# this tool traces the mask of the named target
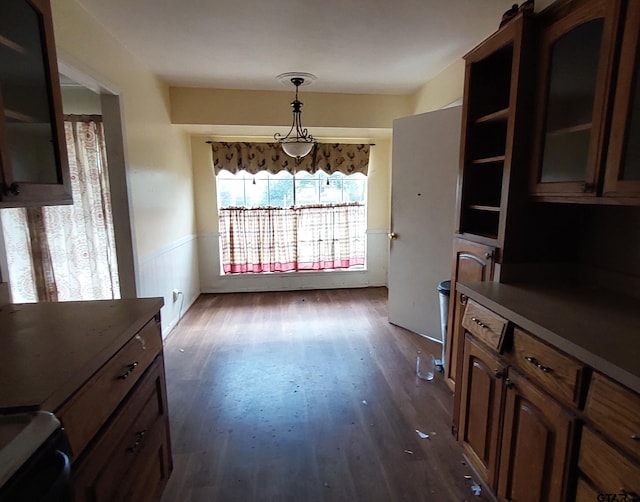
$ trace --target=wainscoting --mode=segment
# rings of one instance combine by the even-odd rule
[[[164,306],[161,311],[163,336],[165,338],[201,293],[198,274],[198,261],[197,238],[193,234],[160,249],[158,249],[138,260],[138,296],[145,297],[164,297]],[[181,291],[183,295],[178,295],[176,301],[173,300],[173,290]]]
[[[219,237],[217,233],[199,234],[198,239],[198,252],[200,267],[200,281],[202,293],[221,293],[252,292],[352,288],[379,286],[385,286],[387,282],[388,254],[389,248],[387,230],[368,230],[367,235],[367,258],[366,269],[361,271],[315,272],[303,272],[264,274],[223,275],[220,270]]]

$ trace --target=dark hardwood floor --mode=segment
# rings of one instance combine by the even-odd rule
[[[437,353],[439,345],[388,323],[386,288],[212,295],[201,296],[166,341],[165,352],[169,408],[175,469],[164,493],[163,502],[186,501],[366,501],[436,501],[491,500],[485,492],[476,497],[470,489],[475,477],[463,460],[461,450],[450,434],[452,396],[439,374],[430,382],[415,378],[416,350]],[[416,429],[431,436],[421,440]]]

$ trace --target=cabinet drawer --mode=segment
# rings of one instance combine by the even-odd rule
[[[619,495],[625,493],[629,496],[633,494],[640,495],[640,465],[634,462],[608,444],[596,433],[586,426],[583,431],[579,457],[579,469],[593,484],[599,493],[618,494],[618,500],[622,500]],[[632,497],[627,500],[634,500]]]
[[[582,393],[585,371],[583,364],[541,341],[519,328],[515,328],[513,336],[513,347],[508,356],[510,364],[516,367],[529,378],[539,384],[550,393],[565,403],[573,403],[578,406]]]
[[[586,415],[596,428],[603,432],[606,436],[640,460],[640,395],[633,392],[599,373],[593,373],[585,408]]]
[[[598,501],[598,494],[596,490],[582,478],[579,478],[577,484],[575,502],[594,502]]]
[[[493,349],[498,350],[501,348],[508,325],[508,321],[490,310],[477,303],[473,300],[469,299],[467,303],[463,317],[462,324],[465,329]]]
[[[66,430],[74,458],[77,459],[88,443],[98,431],[156,356],[161,351],[162,341],[158,324],[153,318],[122,348],[66,403],[56,413]]]
[[[162,357],[158,357],[141,380],[133,392],[125,401],[107,428],[85,457],[74,468],[73,485],[76,502],[88,501],[99,502],[108,502],[112,500],[125,501],[121,492],[142,475],[138,466],[149,463],[149,456],[154,456],[159,444],[164,445],[167,437],[166,401]],[[170,465],[164,456],[162,463],[166,470]],[[153,482],[154,489],[161,488],[163,484]],[[163,450],[165,456],[168,450],[166,446]]]

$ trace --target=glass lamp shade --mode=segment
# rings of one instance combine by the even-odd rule
[[[314,145],[314,142],[296,141],[294,142],[286,142],[282,143],[282,147],[285,153],[291,157],[298,159],[304,157],[310,153]]]

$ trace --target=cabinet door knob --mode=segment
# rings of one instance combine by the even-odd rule
[[[17,183],[13,182],[8,188],[9,193],[14,196],[16,196],[20,194],[20,187]]]
[[[505,386],[510,389],[515,387],[515,385],[511,379],[507,378],[505,380]]]
[[[498,369],[494,369],[494,375],[496,379],[501,379],[503,377],[503,373],[502,371]]]

